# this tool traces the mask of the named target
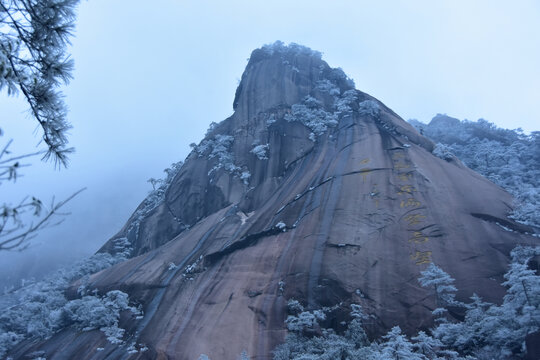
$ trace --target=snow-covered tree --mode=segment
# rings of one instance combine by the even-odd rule
[[[289,331],[298,332],[300,333],[305,332],[310,332],[315,331],[319,321],[324,320],[326,317],[325,312],[318,310],[312,312],[310,311],[303,311],[297,315],[290,315],[286,320],[287,327]]]
[[[88,292],[86,280],[89,275],[111,266],[120,261],[125,260],[125,252],[120,251],[114,256],[108,253],[98,253],[74,265],[57,271],[39,282],[31,284],[8,294],[3,295],[2,302],[3,307],[0,316],[0,359],[11,348],[19,342],[28,338],[40,339],[49,337],[57,331],[65,327],[74,325],[83,330],[98,328],[104,332],[111,342],[119,342],[124,331],[118,327],[119,315],[121,311],[130,311],[139,316],[139,310],[129,305],[127,294],[114,290],[102,296],[95,291]],[[79,289],[80,299],[68,300],[64,294],[69,285],[79,278],[83,284]],[[122,247],[122,240],[117,246]]]
[[[365,115],[374,117],[378,117],[380,112],[380,107],[376,101],[372,100],[365,100],[359,104],[359,112],[361,115]]]
[[[274,360],[304,359],[323,360],[346,359],[374,359],[375,349],[370,343],[362,326],[362,321],[366,318],[360,305],[352,304],[350,314],[351,320],[343,333],[339,334],[332,329],[322,327],[319,323],[326,319],[326,314],[333,310],[325,308],[313,311],[305,311],[303,307],[298,301],[290,300],[288,304],[288,311],[293,314],[288,317],[286,322],[289,331],[285,343],[277,347],[274,352]]]
[[[66,119],[66,107],[63,101],[63,96],[58,90],[59,85],[69,83],[74,63],[66,52],[74,27],[75,9],[80,0],[0,0],[0,90],[6,89],[9,96],[21,92],[27,101],[32,115],[39,124],[43,132],[43,142],[48,146],[43,158],[50,158],[64,166],[67,162],[67,156],[72,150],[68,145],[66,133],[70,126]]]
[[[254,154],[259,160],[266,160],[268,159],[267,154],[268,149],[269,151],[269,144],[265,144],[263,145],[255,145],[250,152]]]
[[[292,105],[291,112],[285,115],[285,121],[297,121],[302,123],[312,131],[310,135],[310,140],[315,141],[317,136],[319,136],[326,132],[331,127],[335,127],[338,123],[338,116],[334,113],[325,111],[320,101],[313,97],[308,95],[303,99],[302,103]]]
[[[428,288],[433,288],[436,294],[438,302],[438,306],[456,305],[455,297],[456,287],[453,285],[454,279],[451,277],[439,267],[432,263],[430,263],[428,267],[422,272],[419,281],[422,286]]]
[[[351,304],[351,310],[350,314],[352,318],[348,325],[348,327],[344,334],[347,339],[354,344],[355,348],[360,348],[369,345],[369,341],[366,333],[363,327],[363,322],[367,317],[364,313],[360,305],[356,304]]]
[[[380,359],[391,360],[389,359],[402,360],[425,360],[426,358],[424,355],[414,352],[413,344],[409,341],[405,335],[401,333],[401,329],[399,326],[395,326],[385,335],[382,337],[386,341],[381,345],[381,349],[380,351],[381,355]]]
[[[465,355],[471,355],[483,359],[505,359],[523,356],[526,352],[525,343],[526,336],[540,329],[540,278],[535,271],[529,268],[529,263],[532,257],[540,254],[540,247],[517,247],[511,252],[512,260],[509,270],[504,276],[506,280],[503,284],[508,289],[501,305],[487,303],[475,294],[471,298],[472,302],[465,305],[466,311],[463,321],[445,321],[437,325],[433,330],[433,337],[438,339],[448,348]]]
[[[454,156],[451,152],[450,148],[447,146],[443,144],[439,143],[437,143],[432,153],[436,156],[442,159],[447,161],[451,160]]]
[[[20,160],[30,157],[41,155],[43,160],[53,160],[57,166],[67,166],[68,155],[74,150],[68,146],[66,133],[71,127],[66,118],[67,111],[62,94],[58,89],[60,85],[69,83],[74,63],[66,52],[74,27],[75,9],[80,0],[0,0],[0,91],[5,89],[8,95],[22,94],[29,106],[29,112],[39,125],[42,131],[42,141],[46,146],[45,150],[22,155],[10,155],[11,139],[0,146],[0,181],[15,181],[21,168],[25,166]],[[38,199],[30,196],[15,204],[2,203],[0,215],[0,250],[24,249],[30,239],[41,229],[49,225],[52,218],[58,215],[59,208],[74,196],[57,203],[53,201],[50,206],[46,206]],[[35,219],[29,220],[26,215]],[[0,136],[4,135],[1,128]]]
[[[278,346],[274,352],[274,360],[353,359],[385,360],[392,359],[415,359],[419,360],[432,359],[484,359],[497,360],[523,358],[526,353],[525,339],[527,335],[540,330],[540,277],[530,266],[531,260],[540,254],[540,247],[519,247],[514,249],[511,254],[512,260],[508,271],[504,276],[506,280],[503,284],[508,289],[501,306],[485,302],[475,293],[467,304],[456,301],[454,295],[456,289],[449,274],[433,264],[421,273],[419,280],[423,286],[433,289],[439,300],[439,308],[434,311],[435,316],[447,311],[441,306],[460,306],[464,311],[463,320],[441,318],[431,330],[421,331],[409,340],[398,326],[393,327],[386,335],[370,343],[361,324],[367,317],[360,306],[355,304],[351,304],[350,321],[341,323],[347,328],[339,334],[333,328],[324,328],[323,323],[331,320],[328,309],[307,312],[297,300],[289,300],[288,310],[291,315],[287,318],[288,332],[284,344]]]
[[[417,128],[421,133],[437,143],[433,154],[446,160],[451,160],[453,154],[469,167],[505,189],[515,197],[514,210],[509,216],[517,221],[533,227],[536,232],[540,232],[540,161],[540,132],[536,131],[528,135],[524,134],[521,129],[511,130],[499,128],[484,119],[480,119],[475,122],[466,120],[462,121],[448,116],[439,114],[428,124],[423,124],[416,120],[410,120],[411,124]]]

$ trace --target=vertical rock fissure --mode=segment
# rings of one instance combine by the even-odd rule
[[[333,179],[330,188],[326,193],[322,219],[316,239],[314,247],[314,251],[310,267],[308,282],[308,308],[315,309],[318,305],[316,301],[316,289],[318,285],[321,271],[323,255],[325,250],[325,245],[334,216],[335,211],[338,202],[343,180],[341,176]],[[348,147],[344,154],[338,158],[338,163],[334,171],[335,173],[339,174],[343,173],[348,161],[351,147]],[[346,130],[346,144],[351,142],[352,134],[350,130]]]
[[[133,341],[133,339],[138,339],[151,321],[158,310],[170,283],[177,274],[202,247],[206,241],[223,222],[218,222],[209,229],[201,238],[196,245],[170,273],[160,284],[160,288],[156,293],[145,310],[145,315],[141,321],[137,326],[133,335],[131,335],[128,341]],[[122,348],[118,347],[110,356],[113,358],[120,358],[124,359],[130,356],[130,354],[122,354]],[[225,217],[231,216],[234,212],[234,207],[227,212]]]
[[[276,266],[270,280],[271,284],[277,284],[281,279],[279,275],[283,273],[283,269],[289,259],[288,254],[291,247],[296,238],[297,227],[294,227],[289,234],[287,243],[281,252]],[[259,332],[257,350],[257,358],[260,359],[271,358],[268,354],[270,338],[265,333],[268,321],[264,324],[259,323],[258,326]],[[261,313],[265,314],[269,314],[272,308],[276,308],[274,303],[279,300],[279,298],[266,294],[261,307]],[[324,165],[320,167],[313,180],[310,187],[320,183],[328,169],[329,164],[329,160],[325,160]],[[308,197],[303,204],[298,216],[298,220],[302,218],[306,212],[308,206],[314,197],[319,195],[319,191],[312,191],[308,193]],[[304,167],[308,162],[306,157],[306,161],[301,165],[303,170]],[[273,220],[277,221],[276,214]],[[312,154],[316,154],[316,152],[312,152]],[[298,173],[301,175],[302,171]]]

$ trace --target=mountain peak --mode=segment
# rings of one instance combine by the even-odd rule
[[[279,40],[274,43],[267,45],[253,51],[242,77],[241,81],[237,89],[233,105],[234,110],[241,112],[241,116],[251,117],[270,108],[281,105],[292,105],[300,102],[302,98],[310,94],[314,88],[323,86],[336,92],[342,93],[348,90],[354,89],[354,82],[339,68],[332,68],[323,60],[321,53],[304,46],[293,43],[286,45]]]
[[[132,301],[143,305],[144,317],[121,318],[120,323],[130,343],[145,344],[146,352],[133,358],[160,358],[193,359],[203,353],[213,358],[232,359],[244,349],[258,359],[267,359],[286,334],[287,301],[294,300],[309,310],[328,309],[335,311],[327,323],[335,325],[348,316],[350,305],[358,303],[369,316],[364,323],[369,335],[378,336],[398,324],[405,333],[432,326],[432,310],[439,306],[436,297],[417,283],[422,270],[432,261],[455,278],[461,300],[475,293],[492,303],[502,298],[501,282],[510,250],[518,243],[530,244],[535,241],[525,229],[506,217],[512,199],[509,194],[459,163],[446,161],[433,155],[433,144],[381,102],[357,89],[340,69],[333,69],[321,59],[320,54],[299,45],[276,43],[254,51],[237,90],[234,115],[212,127],[186,160],[169,171],[167,179],[144,200],[121,231],[101,249],[130,258],[83,281],[101,294],[115,289],[127,293]],[[16,359],[43,349],[48,357],[78,358],[92,347],[103,349],[88,356],[98,359],[123,357],[127,347],[110,343],[97,331],[81,333],[77,327],[72,327],[56,333],[43,343],[27,342],[11,352]]]
[[[294,43],[287,45],[279,40],[271,44],[267,44],[258,49],[253,50],[248,66],[262,60],[273,57],[279,57],[285,60],[294,61],[294,58],[298,56],[305,56],[312,57],[319,60],[322,60],[322,53],[302,45]]]

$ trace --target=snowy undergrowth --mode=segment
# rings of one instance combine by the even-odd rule
[[[90,275],[107,268],[130,257],[132,246],[128,238],[123,237],[112,240],[113,249],[112,253],[98,253],[74,265],[62,269],[40,281],[4,295],[1,303],[5,305],[0,316],[0,356],[23,339],[30,338],[44,339],[49,337],[59,330],[68,326],[74,326],[82,330],[100,329],[112,343],[120,343],[124,330],[118,327],[120,311],[129,311],[139,316],[141,311],[129,305],[128,294],[115,290],[100,296],[96,291],[89,295],[86,285],[87,279]],[[150,179],[153,189],[133,216],[127,233],[134,231],[137,238],[141,222],[149,213],[163,202],[167,190],[183,166],[183,162],[177,162],[165,170],[166,178],[157,180]],[[83,284],[79,289],[81,299],[67,300],[64,294],[69,285],[80,278]]]
[[[219,134],[211,138],[203,140],[198,146],[194,146],[194,149],[199,157],[207,156],[208,159],[217,159],[217,164],[207,173],[210,175],[220,169],[223,169],[234,176],[239,178],[247,185],[251,176],[249,171],[243,169],[235,164],[234,154],[232,153],[231,148],[234,141],[234,136]]]
[[[316,137],[321,135],[327,131],[329,127],[335,127],[338,123],[338,116],[334,113],[325,111],[321,102],[311,96],[306,96],[301,103],[292,105],[291,112],[285,115],[285,120],[290,122],[292,121],[296,121],[300,122],[311,130],[310,140],[315,141]]]
[[[328,129],[337,126],[341,118],[349,116],[357,109],[359,115],[366,115],[378,118],[381,110],[377,102],[373,100],[368,100],[358,103],[358,92],[354,88],[354,82],[346,76],[340,68],[330,69],[330,76],[335,79],[326,79],[319,80],[316,84],[315,90],[331,95],[333,99],[333,103],[331,111],[326,111],[321,101],[310,95],[306,96],[301,103],[292,105],[290,113],[286,114],[283,118],[287,121],[299,121],[311,130],[309,139],[315,142],[317,137],[328,131]],[[342,93],[336,81],[344,81],[349,84],[353,88]]]
[[[152,184],[153,189],[145,199],[141,205],[132,216],[130,224],[128,228],[128,234],[134,233],[135,240],[139,237],[140,224],[148,215],[164,201],[166,193],[176,175],[179,173],[183,166],[183,161],[178,161],[180,162],[173,163],[170,168],[165,169],[166,177],[163,179],[157,179],[151,178],[147,181]]]
[[[374,117],[378,117],[381,111],[380,107],[376,101],[372,100],[364,100],[366,101],[362,101],[359,105],[359,111],[360,115],[366,115]]]
[[[269,149],[269,144],[264,144],[266,145],[255,145],[250,152],[254,154],[259,160],[268,160],[267,153]]]
[[[526,352],[525,336],[540,330],[540,277],[528,265],[532,257],[540,255],[540,247],[516,247],[511,254],[512,260],[503,285],[507,290],[502,306],[485,302],[474,293],[470,303],[462,303],[455,299],[456,288],[453,284],[454,280],[438,266],[431,264],[421,274],[419,281],[422,286],[433,290],[438,306],[433,312],[436,319],[434,327],[426,332],[422,331],[409,339],[398,326],[393,327],[387,334],[374,341],[369,341],[363,328],[363,321],[368,318],[359,305],[351,304],[350,321],[340,324],[347,327],[338,333],[333,328],[324,328],[324,323],[331,324],[330,313],[336,307],[307,311],[297,300],[290,300],[288,304],[289,315],[285,321],[288,331],[284,344],[277,347],[274,352],[274,360],[308,360],[353,359],[381,360],[398,359],[416,360],[439,359],[484,359],[499,360],[524,357]],[[446,310],[447,306],[460,307],[464,310],[465,316],[463,321],[453,319]]]
[[[449,161],[453,159],[454,157],[449,147],[443,144],[439,143],[437,143],[434,148],[432,152],[433,154],[434,155],[444,160]]]
[[[466,120],[461,121],[439,113],[430,124],[423,124],[416,120],[410,120],[410,123],[426,136],[438,144],[432,154],[447,160],[451,160],[452,156],[456,156],[467,166],[505,189],[515,197],[515,211],[509,216],[522,224],[531,226],[540,232],[540,163],[538,159],[540,155],[540,132],[533,132],[527,136],[520,129],[512,130],[499,128],[492,123],[482,119],[475,122]]]
[[[316,89],[320,91],[327,92],[331,95],[336,97],[340,95],[340,90],[335,83],[327,79],[322,79],[324,80],[319,80],[316,85]]]
[[[6,295],[10,306],[3,308],[0,317],[0,357],[4,356],[7,351],[24,339],[45,339],[50,337],[56,332],[68,326],[74,326],[84,331],[95,329],[101,329],[110,341],[116,343],[121,342],[123,331],[118,325],[120,312],[127,310],[139,315],[140,311],[129,305],[128,295],[120,291],[114,290],[100,296],[96,291],[89,293],[84,285],[79,288],[81,298],[69,301],[65,296],[65,291],[74,280],[81,279],[85,285],[88,276],[126,259],[126,252],[120,252],[113,256],[107,253],[99,253],[73,266],[58,271],[39,282],[32,284]]]
[[[139,315],[141,310],[129,305],[129,298],[127,294],[117,290],[107,292],[104,296],[95,295],[86,295],[79,299],[68,301],[58,312],[63,319],[59,322],[60,327],[72,324],[82,331],[87,331],[96,329],[100,329],[111,343],[116,344],[123,342],[122,338],[125,330],[118,326],[121,311],[130,311],[135,315]]]
[[[334,105],[339,115],[347,115],[352,113],[353,109],[352,104],[358,101],[356,90],[349,90],[344,92],[342,96],[335,98]]]

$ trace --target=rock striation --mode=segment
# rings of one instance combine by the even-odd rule
[[[126,292],[134,302],[141,305],[145,315],[139,319],[125,315],[120,324],[126,329],[126,342],[146,351],[126,351],[126,346],[109,343],[100,331],[79,332],[68,327],[45,342],[21,344],[13,354],[20,356],[39,350],[49,358],[108,359],[195,359],[203,353],[214,359],[235,359],[244,350],[255,359],[271,359],[271,350],[285,338],[286,301],[294,298],[310,309],[336,305],[346,315],[351,303],[361,304],[370,319],[365,322],[371,336],[377,336],[397,324],[410,334],[430,326],[436,299],[416,281],[420,272],[432,261],[454,277],[462,301],[476,292],[488,301],[499,302],[503,292],[500,284],[513,246],[534,242],[526,227],[506,218],[512,203],[511,195],[454,159],[446,161],[431,154],[435,145],[378,100],[356,89],[341,69],[331,68],[316,51],[294,44],[286,46],[279,42],[253,51],[234,98],[234,115],[211,127],[203,140],[195,146],[183,165],[178,164],[165,183],[142,203],[121,231],[101,248],[101,252],[129,251],[131,258],[92,276],[88,286],[104,293],[116,289]],[[329,319],[337,329],[341,320],[339,311],[334,319]]]

